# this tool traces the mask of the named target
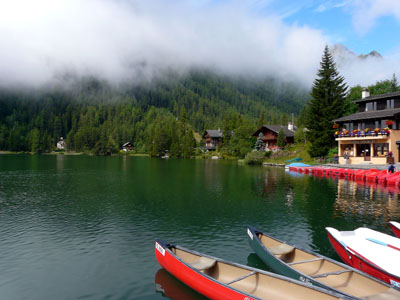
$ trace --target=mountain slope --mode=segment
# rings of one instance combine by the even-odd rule
[[[40,143],[43,151],[51,150],[60,136],[70,138],[69,144],[74,146],[76,150],[92,150],[104,131],[120,146],[128,140],[135,141],[136,145],[144,149],[150,135],[154,133],[156,123],[172,124],[175,119],[184,115],[186,120],[197,132],[201,132],[206,128],[223,128],[228,122],[237,124],[238,117],[246,120],[256,127],[256,122],[263,111],[266,123],[278,123],[292,113],[298,115],[308,98],[308,91],[291,83],[280,83],[273,79],[257,80],[217,75],[212,73],[195,71],[184,78],[173,74],[146,85],[117,87],[93,78],[77,81],[67,88],[61,86],[31,91],[0,91],[0,150],[26,151],[38,147],[35,143]]]

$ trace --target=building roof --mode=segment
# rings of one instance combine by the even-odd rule
[[[374,100],[385,99],[393,99],[391,98],[400,96],[400,92],[390,92],[392,93],[387,93],[383,94],[375,95],[367,97],[354,101],[354,103],[359,103],[366,102]]]
[[[289,130],[287,126],[279,125],[262,125],[254,134],[253,132],[253,136],[258,136],[263,127],[268,129],[278,134],[280,130],[281,129],[282,129],[285,136],[288,137],[294,137],[295,132],[291,130]]]
[[[364,112],[360,112],[356,113],[343,117],[333,120],[335,122],[343,122],[350,121],[363,120],[374,119],[378,119],[389,118],[387,117],[393,118],[398,114],[400,113],[400,108],[395,108],[393,109],[377,110]]]
[[[219,129],[217,130],[206,130],[204,134],[203,135],[204,138],[207,134],[212,138],[219,138],[223,137],[223,134],[221,130]]]
[[[123,144],[122,147],[126,147],[131,145],[132,146],[134,145],[130,142],[127,142]]]

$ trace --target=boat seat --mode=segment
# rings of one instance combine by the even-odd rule
[[[252,272],[243,276],[237,278],[226,283],[228,285],[230,285],[231,284],[239,281],[249,277],[257,273],[255,272],[257,271],[252,271]]]
[[[278,246],[273,247],[269,248],[268,248],[271,253],[275,255],[285,255],[290,253],[294,251],[295,249],[295,247],[283,243]]]
[[[393,288],[391,288],[386,291],[386,292],[373,295],[369,296],[362,297],[359,299],[368,300],[392,300],[399,299],[399,296],[400,292],[397,290]]]
[[[203,271],[208,269],[214,266],[216,262],[217,261],[206,257],[200,257],[200,259],[190,264],[192,267],[200,271]]]

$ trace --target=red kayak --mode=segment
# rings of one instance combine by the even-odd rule
[[[400,223],[393,221],[390,222],[390,223],[394,234],[398,237],[400,238]]]
[[[339,231],[333,228],[327,227],[328,235],[330,242],[342,260],[349,265],[366,273],[390,284],[395,287],[400,289],[400,239],[366,228],[359,228],[353,231]]]
[[[155,253],[157,260],[161,266],[178,279],[201,294],[213,300],[257,300],[270,299],[291,300],[295,299],[320,300],[343,299],[343,295],[332,292],[275,274],[230,262],[210,256],[198,253],[181,247],[168,244],[160,240],[156,240],[155,245]]]

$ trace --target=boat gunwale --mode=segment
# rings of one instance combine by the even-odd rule
[[[290,283],[295,284],[304,288],[308,288],[316,291],[324,293],[341,300],[347,300],[343,298],[343,293],[338,293],[334,291],[327,290],[317,286],[309,285],[300,281],[278,274],[259,269],[229,261],[206,254],[201,253],[178,245],[166,243],[160,239],[156,239],[156,242],[161,246],[171,255],[181,263],[187,267],[205,278],[234,291],[244,295],[250,297],[254,300],[265,300],[242,291],[218,280],[213,277],[201,272],[184,261],[169,248],[171,247],[185,251],[192,254],[197,255],[201,257],[206,257],[222,263],[250,271],[255,272],[253,275],[256,275],[257,273],[278,279],[283,280]]]
[[[391,221],[389,222],[393,233],[395,237],[400,239],[400,223],[395,221]]]
[[[329,236],[337,242],[348,254],[349,250],[353,256],[355,256],[366,264],[372,268],[377,270],[381,272],[390,277],[393,277],[400,281],[400,277],[391,273],[388,272],[380,267],[365,259],[361,256],[357,254],[343,246],[342,242],[341,242],[337,239],[327,230]],[[389,286],[398,290],[400,290],[398,287],[390,285],[382,280],[376,278],[366,273],[359,270],[355,269],[356,271],[361,272],[367,276],[371,277],[371,278],[379,281]],[[348,266],[352,269],[354,267]],[[335,250],[337,252],[335,248],[333,247]]]
[[[322,255],[305,249],[294,244],[289,244],[264,232],[260,231],[253,227],[249,225],[247,227],[256,239],[256,242],[272,257],[281,264],[293,270],[310,281],[316,281],[320,284],[325,286],[332,291],[351,298],[352,299],[360,299],[360,298],[341,291],[335,288],[323,283],[312,277],[292,267],[292,266],[278,258],[263,244],[257,234],[261,234],[278,242],[287,244],[295,248],[322,259],[326,260],[331,263],[339,265],[345,269],[350,270],[384,285],[389,288],[395,288],[387,283],[372,276],[368,274],[356,269],[353,267]]]

